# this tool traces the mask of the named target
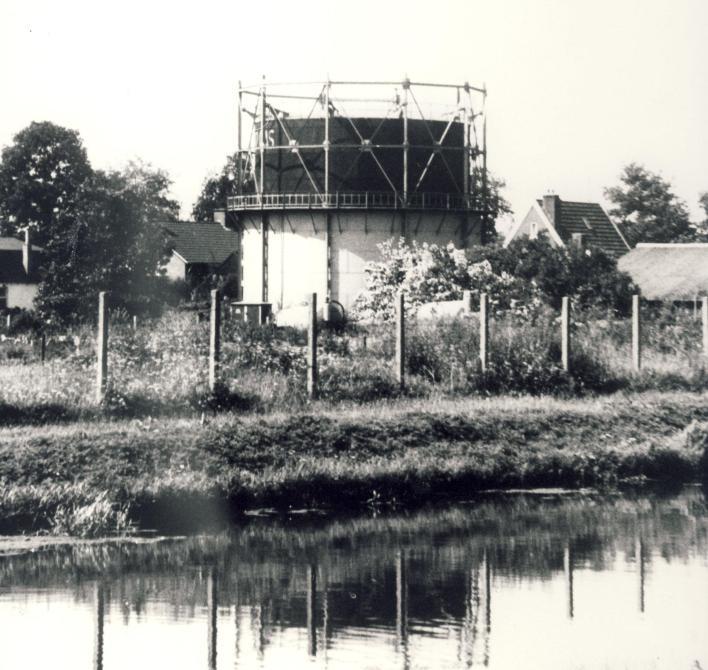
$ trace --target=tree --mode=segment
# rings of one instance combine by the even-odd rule
[[[171,182],[163,172],[141,163],[131,163],[122,171],[95,171],[83,190],[76,207],[76,218],[71,235],[58,234],[47,240],[46,251],[47,262],[45,275],[40,285],[37,302],[41,315],[56,323],[91,317],[95,308],[95,295],[102,290],[111,291],[113,306],[122,306],[132,312],[145,310],[157,290],[156,275],[169,250],[163,231],[154,222],[176,220],[179,209],[178,203],[166,196]]]
[[[85,184],[93,173],[78,132],[61,127],[50,122],[34,122],[14,136],[12,144],[2,150],[0,168],[0,235],[16,235],[21,228],[29,225],[33,230],[35,243],[43,247],[52,236],[73,227],[75,206]]]
[[[632,246],[639,242],[675,242],[692,240],[695,233],[691,225],[686,204],[672,192],[670,183],[657,174],[646,170],[643,166],[633,163],[626,166],[620,177],[621,185],[605,189],[604,194],[614,205],[608,212],[619,226],[628,242]]]
[[[708,192],[705,192],[700,195],[698,201],[704,212],[704,220],[696,225],[696,239],[703,242],[708,242]]]
[[[226,206],[227,198],[236,194],[237,174],[237,155],[228,156],[225,164],[220,172],[205,179],[200,193],[192,209],[192,216],[194,221],[209,222],[213,221],[213,210],[223,210]],[[254,193],[254,186],[248,175],[245,164],[242,163],[242,193]]]
[[[502,190],[506,187],[506,183],[503,179],[496,177],[488,171],[487,174],[486,195],[482,168],[475,168],[470,175],[471,185],[470,189],[473,196],[473,205],[476,210],[482,212],[486,211],[488,215],[487,224],[484,230],[483,237],[484,242],[494,242],[499,238],[494,224],[501,216],[513,213],[510,203],[503,197]]]

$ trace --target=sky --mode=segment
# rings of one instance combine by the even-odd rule
[[[94,168],[119,168],[136,157],[168,172],[186,218],[206,176],[219,170],[236,145],[236,81],[255,82],[264,75],[271,81],[339,79],[443,81],[487,85],[489,168],[508,183],[505,193],[517,217],[523,217],[535,198],[552,191],[565,200],[603,201],[603,188],[617,184],[623,166],[635,161],[668,179],[697,220],[699,192],[708,191],[708,0],[445,0],[435,2],[371,0],[343,3],[314,0],[254,2],[203,0],[197,3],[125,0],[117,4],[91,0],[1,0],[0,5],[0,146],[9,145],[17,132],[32,121],[49,120],[80,132]]]

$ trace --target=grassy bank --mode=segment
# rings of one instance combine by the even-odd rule
[[[344,404],[292,415],[215,416],[206,426],[193,419],[153,419],[6,428],[0,430],[0,531],[41,528],[78,535],[89,535],[127,527],[132,522],[169,531],[223,523],[235,514],[254,507],[299,508],[317,506],[348,509],[394,505],[412,505],[444,497],[465,497],[483,489],[505,487],[611,485],[629,478],[646,478],[675,483],[700,479],[708,435],[708,393],[651,393],[590,399],[526,398],[498,397],[491,399],[400,399],[365,406]]]

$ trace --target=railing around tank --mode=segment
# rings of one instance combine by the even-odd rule
[[[473,210],[473,197],[464,195],[443,193],[410,193],[404,198],[403,194],[391,191],[385,192],[365,191],[367,192],[336,192],[327,194],[303,193],[255,194],[228,197],[227,202],[228,211],[267,209],[405,209],[430,210]]]

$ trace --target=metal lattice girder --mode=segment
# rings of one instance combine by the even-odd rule
[[[481,172],[481,186],[482,202],[487,203],[486,88],[460,84],[432,84],[405,79],[397,82],[343,81],[269,83],[267,93],[265,79],[256,85],[243,86],[239,81],[237,187],[239,194],[243,193],[244,173],[252,175],[258,195],[265,196],[267,186],[265,182],[266,156],[272,152],[287,151],[295,153],[302,170],[297,177],[296,191],[300,192],[303,180],[309,183],[316,195],[324,194],[323,205],[328,205],[330,191],[331,151],[360,150],[348,165],[344,180],[338,176],[339,184],[346,181],[365,153],[370,154],[373,164],[385,183],[406,207],[410,196],[411,182],[415,183],[412,193],[418,192],[438,155],[454,191],[468,196],[471,192],[473,175]],[[423,87],[452,91],[455,99],[445,116],[447,123],[444,131],[433,133],[428,117],[424,114],[414,89]],[[344,107],[345,102],[360,102],[387,106],[385,114],[375,115],[378,125],[368,138]],[[312,101],[308,113],[299,118],[296,132],[285,119],[291,115],[275,107],[270,100]],[[363,86],[396,86],[393,100],[376,96],[352,97],[341,94],[341,87],[358,87]],[[330,119],[336,116],[343,119],[351,126],[358,142],[330,143],[329,131]],[[396,114],[401,120],[403,139],[402,143],[376,142],[380,129]],[[318,106],[325,110],[325,124],[322,142],[301,143],[314,119]],[[433,147],[421,143],[410,144],[407,125],[409,118],[418,118],[430,138]],[[400,184],[388,170],[394,168],[389,155],[385,160],[378,152],[400,149],[403,164]],[[455,122],[463,124],[463,143],[443,146]],[[324,154],[324,186],[317,178],[321,157],[314,162],[307,160],[305,152],[319,150]],[[416,164],[421,165],[421,151],[430,153],[421,171],[413,175],[410,170],[409,151],[417,151]],[[462,173],[457,175],[447,158],[463,152]],[[300,95],[282,91],[282,86],[315,88],[313,94]],[[278,128],[287,139],[286,145],[270,137],[269,127]],[[247,147],[243,143],[243,119],[250,119],[250,137]],[[481,94],[481,105],[473,105],[473,95]],[[411,100],[417,114],[411,117],[410,108]],[[248,99],[255,102],[249,107]],[[478,127],[481,116],[481,133]]]

